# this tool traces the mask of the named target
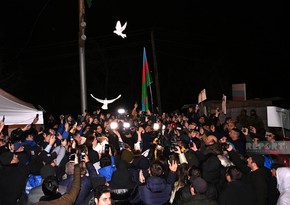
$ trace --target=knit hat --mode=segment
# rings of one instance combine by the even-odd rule
[[[150,166],[150,162],[148,158],[143,156],[141,156],[138,161],[138,168],[141,169],[145,170],[149,168]]]
[[[196,194],[197,193],[200,194],[204,194],[207,190],[207,183],[204,179],[200,177],[197,177],[191,180],[191,185],[194,189]]]
[[[42,178],[43,179],[44,179],[49,176],[54,176],[56,173],[55,167],[51,166],[53,165],[48,164],[46,165],[44,165],[40,170],[40,174]]]
[[[123,151],[122,149],[121,155],[121,159],[129,163],[133,160],[134,155],[132,151],[125,149]]]
[[[9,165],[11,162],[13,158],[14,155],[15,154],[9,151],[7,151],[3,152],[0,156],[0,163],[3,165]]]

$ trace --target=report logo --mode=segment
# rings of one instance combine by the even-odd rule
[[[258,142],[247,142],[246,145],[246,152],[248,153],[267,154],[290,154],[290,142],[288,141],[281,141],[271,142],[265,141],[262,141]]]

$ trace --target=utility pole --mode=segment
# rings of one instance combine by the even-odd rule
[[[160,91],[159,82],[158,73],[157,62],[155,48],[154,34],[152,29],[151,34],[151,38],[152,48],[153,56],[154,68],[155,84],[157,98],[157,102],[158,108],[157,110],[160,115],[162,113],[161,100]]]
[[[81,113],[83,113],[87,108],[87,99],[86,82],[86,78],[85,59],[85,42],[86,38],[85,31],[86,24],[85,19],[85,5],[84,0],[79,0],[79,53],[80,73],[80,80],[81,100]]]

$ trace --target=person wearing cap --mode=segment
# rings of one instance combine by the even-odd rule
[[[258,205],[266,205],[269,199],[269,195],[268,190],[272,190],[272,183],[269,183],[271,177],[271,173],[270,170],[263,166],[265,161],[263,156],[259,154],[251,154],[247,159],[247,163],[244,162],[240,157],[237,152],[233,150],[231,145],[230,144],[227,150],[227,151],[231,160],[236,166],[245,176],[245,181],[246,183],[251,185],[255,193],[256,198],[255,200],[255,204]]]
[[[207,190],[207,183],[204,179],[200,177],[195,177],[197,178],[190,179],[190,183],[189,187],[190,195],[182,204],[183,205],[200,204],[209,205],[217,205],[217,202],[214,200],[207,198],[206,194]]]

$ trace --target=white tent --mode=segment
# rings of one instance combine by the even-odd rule
[[[22,125],[31,124],[38,113],[39,117],[39,121],[35,124],[43,124],[43,111],[40,111],[35,108],[32,104],[25,102],[17,98],[0,88],[0,118],[1,120],[4,115],[5,117],[5,125]]]

